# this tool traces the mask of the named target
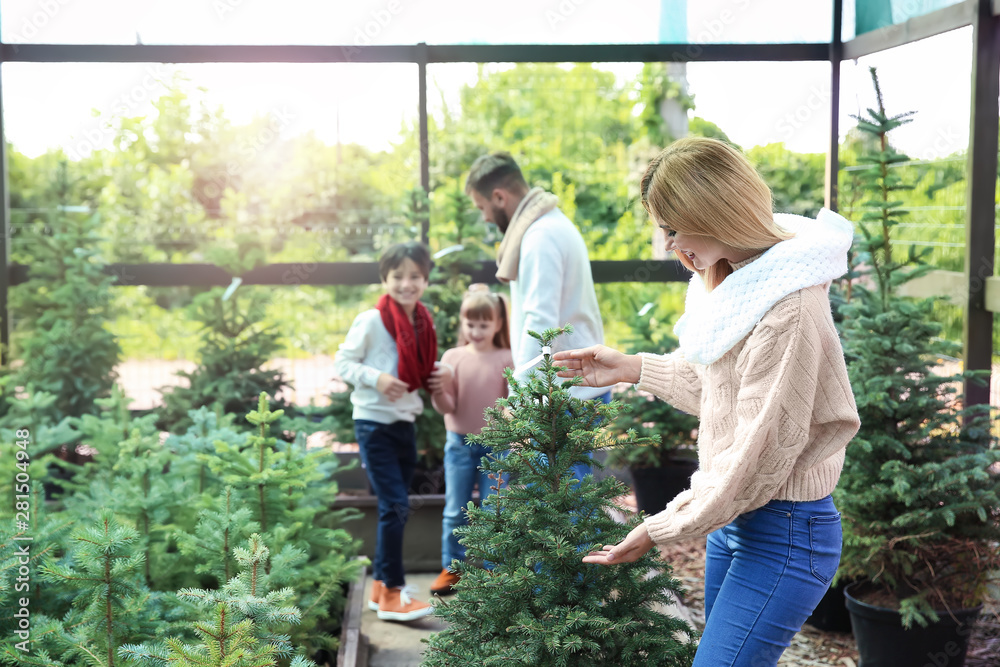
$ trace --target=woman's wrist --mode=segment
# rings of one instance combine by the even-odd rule
[[[632,384],[636,384],[641,380],[642,358],[640,354],[626,355],[625,373],[622,381]]]

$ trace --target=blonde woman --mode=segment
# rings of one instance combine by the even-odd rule
[[[681,345],[670,355],[626,355],[601,345],[554,354],[554,360],[567,368],[562,377],[582,376],[585,387],[630,382],[700,419],[698,468],[687,490],[629,534],[623,542],[588,553],[583,562],[605,565],[634,561],[655,546],[707,535],[705,590],[706,623],[694,667],[759,667],[774,665],[826,591],[839,563],[841,544],[840,518],[830,496],[839,479],[846,445],[859,429],[858,415],[828,297],[830,281],[846,272],[846,254],[854,234],[850,222],[824,208],[815,220],[772,212],[771,192],[747,159],[730,145],[703,137],[676,141],[651,161],[641,181],[641,200],[653,220],[666,232],[666,245],[692,272],[684,312],[675,329]]]

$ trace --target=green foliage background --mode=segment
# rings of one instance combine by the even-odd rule
[[[357,145],[329,146],[310,133],[289,137],[280,136],[280,119],[264,115],[244,125],[233,125],[223,110],[202,105],[189,83],[178,75],[145,116],[111,118],[114,148],[98,150],[77,161],[56,150],[31,160],[9,145],[12,219],[16,232],[11,261],[30,264],[37,254],[34,239],[45,234],[55,205],[86,207],[100,219],[100,252],[107,262],[208,262],[207,248],[233,242],[240,233],[252,233],[263,245],[268,262],[296,262],[303,270],[289,277],[289,286],[301,282],[314,261],[372,260],[385,245],[418,235],[417,220],[405,214],[410,193],[419,186],[418,129],[415,121],[403,127],[398,141],[388,150],[374,151]],[[666,97],[691,110],[694,104],[657,64],[646,64],[635,78],[624,80],[594,64],[519,64],[515,66],[481,65],[476,80],[430,118],[431,192],[428,202],[433,250],[447,247],[457,225],[479,219],[475,209],[460,203],[467,169],[476,156],[488,150],[509,150],[520,160],[529,181],[555,191],[568,215],[581,227],[594,259],[652,258],[651,228],[636,204],[638,175],[647,160],[671,137],[656,109]],[[121,276],[113,292],[113,330],[126,358],[199,359],[194,312],[197,288],[160,288],[130,285],[130,276]],[[334,353],[356,313],[373,303],[378,287],[271,288],[263,322],[276,326],[283,356],[300,357]],[[823,156],[794,154],[775,144],[752,149],[751,156],[773,183],[778,209],[812,214],[822,200]],[[627,301],[619,297],[639,289],[664,312],[678,312],[683,286],[624,283],[599,285],[609,344],[627,338]],[[474,232],[486,258],[500,238],[494,228]],[[695,117],[690,132],[725,137],[722,129]],[[56,195],[51,187],[61,172],[67,185]],[[14,338],[15,352],[25,338]]]

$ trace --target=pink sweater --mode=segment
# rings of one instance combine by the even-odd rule
[[[484,425],[484,409],[494,406],[496,399],[507,397],[507,382],[503,375],[504,368],[513,368],[511,349],[498,349],[484,353],[477,352],[466,346],[449,349],[444,354],[440,363],[450,365],[454,370],[454,376],[449,390],[436,392],[431,397],[433,407],[444,416],[447,430],[464,435],[479,433]]]

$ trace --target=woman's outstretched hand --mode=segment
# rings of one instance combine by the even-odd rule
[[[622,382],[639,383],[641,368],[641,358],[637,355],[627,355],[603,345],[597,345],[580,349],[556,352],[552,357],[553,362],[568,369],[557,374],[561,378],[583,377],[582,386],[604,387]]]
[[[643,556],[655,546],[649,535],[644,522],[631,531],[622,542],[617,545],[604,545],[601,551],[595,551],[588,553],[581,562],[604,565],[611,565],[622,563],[634,562]]]

